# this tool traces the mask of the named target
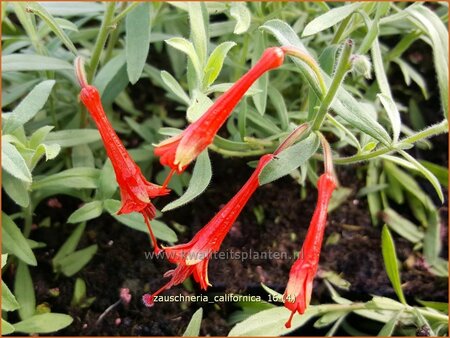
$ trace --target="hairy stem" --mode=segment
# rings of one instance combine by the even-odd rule
[[[94,48],[90,62],[87,77],[88,82],[91,83],[93,79],[100,61],[101,54],[103,50],[111,28],[116,2],[110,2],[106,4],[106,9],[105,13],[99,32]]]
[[[333,78],[330,86],[327,93],[322,101],[319,109],[316,115],[312,124],[312,130],[318,130],[321,126],[325,118],[327,112],[333,100],[347,73],[350,69],[351,63],[350,59],[352,54],[353,48],[353,43],[350,39],[345,42],[338,63],[335,74]]]

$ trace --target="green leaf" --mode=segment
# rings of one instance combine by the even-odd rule
[[[400,133],[401,123],[400,114],[395,103],[392,98],[392,97],[387,96],[384,94],[379,94],[377,95],[386,111],[390,121],[391,121],[391,125],[393,130],[393,141],[396,142],[398,141]]]
[[[87,188],[93,188],[93,189],[98,187],[98,180],[100,171],[99,169],[78,167],[79,168],[73,168],[62,171],[56,174],[54,174],[43,177],[36,178],[32,185],[32,190],[41,189],[46,189],[58,187],[59,189],[64,188],[74,188],[78,189]]]
[[[361,103],[355,100],[342,86],[338,91],[336,97],[331,104],[331,108],[346,121],[351,125],[369,135],[385,145],[390,147],[391,141],[389,135],[386,131],[364,107]],[[267,31],[274,35],[281,45],[291,45],[296,47],[305,53],[309,54],[305,47],[291,27],[281,20],[269,20],[260,29]],[[311,87],[316,96],[321,97],[321,91],[313,71],[304,63],[296,58],[291,58],[295,64],[299,67],[300,72]],[[323,72],[322,74],[326,83],[329,84],[331,81],[329,76]]]
[[[68,129],[49,133],[45,140],[45,144],[59,144],[62,148],[67,147],[72,147],[78,145],[90,143],[95,142],[101,139],[100,134],[97,129]]]
[[[94,156],[90,147],[86,144],[80,144],[82,145],[73,146],[71,154],[72,164],[73,167],[86,167],[95,168],[95,161]]]
[[[397,324],[399,320],[399,318],[402,313],[402,311],[397,311],[393,316],[383,327],[380,331],[379,330],[378,336],[385,337],[390,336],[392,335]]]
[[[207,52],[207,45],[209,40],[208,33],[208,28],[209,24],[208,19],[208,15],[205,4],[200,2],[188,2],[188,11],[190,26],[190,38],[192,42],[200,63],[201,68],[202,66],[203,68],[206,62]]]
[[[428,161],[424,160],[420,160],[419,162],[426,168],[435,175],[438,180],[440,184],[448,188],[449,175],[449,171],[448,168],[444,167]]]
[[[161,79],[164,85],[164,87],[183,103],[187,104],[185,105],[190,105],[191,101],[189,97],[184,91],[180,84],[178,82],[171,74],[166,71],[162,70],[164,71],[161,71]]]
[[[445,302],[427,301],[416,299],[417,302],[426,307],[440,311],[445,313],[448,314],[448,310],[449,304]]]
[[[64,328],[68,326],[73,322],[73,318],[69,315],[56,313],[47,313],[43,314],[40,314],[33,316],[13,325],[16,332],[31,333],[48,333],[55,332]]]
[[[139,213],[135,213],[120,215],[116,214],[119,209],[121,203],[116,200],[109,199],[109,200],[104,201],[104,206],[107,211],[118,221],[123,224],[133,229],[138,230],[145,233],[148,233],[148,229],[144,222],[143,216]],[[151,225],[155,235],[159,239],[171,243],[178,241],[176,233],[164,223],[160,221],[156,220],[151,220]]]
[[[41,81],[38,79],[34,79],[29,81],[17,83],[11,83],[8,87],[4,86],[2,89],[2,99],[1,106],[2,108],[6,107],[20,98],[31,90],[34,86]]]
[[[432,11],[426,7],[421,5],[421,6],[408,7],[404,11],[409,14],[412,21],[415,24],[430,37],[431,43],[433,50],[433,56],[438,82],[442,107],[445,116],[448,116],[448,61],[449,57],[448,46],[448,32],[446,27],[438,16]]]
[[[411,80],[417,84],[421,90],[423,95],[425,99],[429,99],[429,94],[427,85],[423,76],[406,62],[399,58],[397,58],[392,61],[396,63],[397,63],[401,70],[404,77],[405,82],[409,87],[411,83]],[[411,110],[409,112],[411,115]]]
[[[441,232],[441,224],[438,211],[436,210],[429,213],[426,232],[424,238],[423,249],[424,257],[428,264],[433,265],[437,260],[439,258],[442,247]]]
[[[65,257],[74,252],[84,232],[86,225],[86,221],[78,225],[69,237],[60,248],[52,260],[52,264],[55,271],[59,270],[60,266],[60,261]]]
[[[323,328],[329,326],[343,316],[344,316],[349,312],[345,311],[331,311],[327,313],[326,313],[322,316],[314,323],[314,327],[317,328]]]
[[[13,333],[15,331],[14,326],[2,318],[1,323],[1,331],[3,335],[5,335]]]
[[[104,65],[99,71],[94,80],[94,84],[98,89],[101,94],[102,103],[105,106],[112,104],[117,97],[124,89],[129,83],[126,66],[126,60],[125,51],[112,58],[106,65]]]
[[[150,21],[151,15],[151,4],[147,2],[143,2],[134,8],[126,17],[126,26],[125,45],[126,53],[127,71],[128,77],[131,83],[134,84],[138,81],[142,73],[146,61],[150,46],[150,30],[151,26]]]
[[[399,150],[399,153],[414,165],[419,172],[428,179],[428,180],[433,186],[436,192],[442,203],[444,203],[444,197],[441,186],[440,185],[438,179],[434,176],[432,172],[431,172],[413,157],[403,150]]]
[[[18,227],[10,217],[2,211],[2,236],[3,252],[13,254],[25,263],[31,265],[36,266],[37,262],[35,257],[26,239]]]
[[[407,219],[402,216],[392,209],[388,208],[383,210],[382,215],[383,221],[393,230],[401,236],[414,243],[420,242],[424,238],[424,234],[420,231],[418,227]]]
[[[31,159],[30,165],[32,171],[44,154],[45,156],[45,160],[47,161],[56,158],[60,152],[61,148],[58,144],[40,144],[36,149],[34,154]]]
[[[104,7],[101,3],[88,2],[84,3],[80,2],[43,2],[42,5],[47,11],[53,15],[60,16],[82,16],[87,14],[96,13],[100,13],[104,11]]]
[[[168,44],[168,45],[172,47],[181,51],[187,55],[192,63],[198,80],[202,80],[202,70],[199,57],[197,54],[193,44],[189,41],[183,38],[175,37],[164,41]]]
[[[204,87],[207,88],[216,80],[222,68],[225,59],[230,49],[237,45],[236,43],[231,41],[226,41],[217,46],[210,55],[207,62],[204,73]]]
[[[33,54],[10,54],[2,57],[2,72],[21,71],[33,71],[56,70],[70,70],[74,67],[69,63],[61,59],[45,56]]]
[[[317,311],[316,307],[310,305],[303,315],[294,315],[291,328],[286,328],[284,324],[288,319],[291,313],[291,311],[284,307],[277,307],[259,312],[234,326],[229,333],[229,336],[281,336],[293,331],[303,326],[312,318],[317,315]]]
[[[31,173],[24,159],[21,154],[14,145],[10,144],[5,138],[2,138],[2,168],[11,175],[20,180],[26,182],[31,183],[32,179]]]
[[[18,312],[21,319],[24,320],[33,316],[35,312],[36,302],[34,288],[32,279],[29,270],[28,266],[23,262],[19,261],[17,268],[14,285],[14,292],[16,299],[20,305]]]
[[[206,189],[210,182],[212,176],[211,163],[208,155],[208,151],[204,150],[198,157],[196,161],[192,176],[187,189],[185,193],[179,198],[165,206],[162,210],[164,212],[175,209],[188,203],[200,195]]]
[[[378,214],[381,210],[381,202],[379,194],[374,192],[372,192],[367,194],[367,198],[369,210],[371,216],[372,224],[375,225],[379,224],[378,218]],[[366,188],[372,187],[376,185],[378,181],[378,169],[375,161],[370,161],[367,172],[366,183]]]
[[[44,126],[34,131],[36,132],[33,132],[29,139],[29,143],[28,144],[31,149],[35,149],[42,143],[43,143],[46,138],[50,132],[50,131],[54,129],[54,126]]]
[[[195,337],[199,336],[200,332],[201,324],[203,313],[203,309],[199,308],[193,315],[188,325],[188,326],[183,334],[183,336],[191,337]]]
[[[4,134],[10,134],[30,120],[41,110],[47,101],[55,82],[54,80],[48,80],[42,82],[34,87],[32,91],[27,95],[13,111],[12,113],[2,114],[3,122],[2,130]]]
[[[355,3],[347,5],[341,6],[336,7],[321,15],[315,18],[305,26],[302,35],[304,37],[318,33],[337,24],[346,18],[358,9],[362,4],[360,3]]]
[[[402,290],[400,276],[399,268],[395,249],[395,245],[392,237],[387,226],[384,224],[382,231],[382,251],[383,259],[385,266],[387,274],[399,299],[403,304],[407,304]]]
[[[269,78],[269,73],[265,73],[256,80],[252,87],[257,88],[260,92],[252,96],[252,100],[256,108],[260,115],[264,115],[266,109]],[[252,67],[257,63],[264,51],[266,47],[266,43],[267,37],[261,32],[257,32],[255,37],[253,54],[252,57]]]
[[[16,203],[22,207],[27,208],[30,202],[30,199],[28,190],[29,184],[14,177],[7,172],[2,169],[2,187],[11,199]]]
[[[98,193],[99,199],[105,200],[111,198],[116,190],[118,186],[116,179],[115,173],[111,161],[107,159],[101,171],[99,180],[99,184]]]
[[[102,201],[93,201],[85,204],[70,215],[68,219],[68,223],[77,223],[93,219],[98,217],[102,214],[103,208]]]
[[[10,290],[3,280],[2,281],[1,285],[2,289],[2,311],[13,311],[19,308],[20,306],[15,297]]]
[[[191,123],[195,122],[198,119],[213,105],[213,101],[206,95],[198,90],[194,89],[193,99],[191,104],[187,110],[186,114],[187,120]]]
[[[249,29],[251,22],[251,13],[247,7],[247,4],[244,2],[230,2],[230,15],[236,20],[236,24],[234,30],[234,34],[241,34],[245,33]]]
[[[74,252],[60,259],[58,262],[61,271],[65,276],[70,277],[80,271],[93,257],[97,251],[98,245],[95,244],[88,247]]]
[[[8,254],[2,254],[1,257],[1,268],[4,269],[2,268],[6,265],[8,257]]]
[[[28,10],[40,17],[63,43],[74,55],[78,54],[76,47],[60,26],[53,16],[42,6],[36,2],[28,2]]]
[[[431,200],[428,195],[424,193],[422,189],[412,177],[397,167],[397,166],[390,162],[385,161],[384,166],[385,170],[391,175],[395,177],[397,180],[404,188],[406,190],[416,197],[428,210],[434,210],[435,208]]]
[[[277,112],[281,127],[281,129],[285,131],[288,129],[289,125],[289,118],[287,108],[283,97],[279,91],[274,87],[270,86],[268,91],[269,97]]]
[[[71,302],[71,306],[78,307],[82,306],[84,301],[86,300],[86,284],[83,279],[79,278],[76,278],[73,295]]]
[[[288,174],[306,162],[316,151],[319,145],[319,138],[314,134],[310,134],[307,138],[288,148],[280,153],[263,168],[258,178],[260,185],[266,184],[284,176]]]

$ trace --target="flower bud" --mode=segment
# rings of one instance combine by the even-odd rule
[[[367,79],[371,79],[371,74],[372,66],[371,62],[368,57],[364,55],[354,54],[351,59],[352,63],[352,72],[353,70],[355,74],[362,75]]]

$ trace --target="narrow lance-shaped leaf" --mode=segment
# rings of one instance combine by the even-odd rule
[[[249,28],[251,23],[251,14],[245,2],[230,2],[230,15],[236,20],[236,24],[234,29],[234,33],[237,34],[242,34],[248,31]]]
[[[310,134],[307,138],[288,148],[280,153],[271,161],[266,165],[259,176],[259,181],[260,185],[266,184],[284,176],[288,174],[306,162],[316,151],[319,145],[319,138],[314,134]]]
[[[142,73],[146,61],[150,46],[150,17],[151,3],[147,2],[142,2],[127,15],[126,20],[126,28],[125,43],[127,67],[127,71],[128,77],[131,83],[134,84],[138,81]]]
[[[104,202],[104,207],[111,215],[114,218],[121,223],[133,229],[146,233],[148,233],[148,229],[145,224],[143,217],[139,213],[135,213],[118,215],[116,214],[120,207],[120,201],[110,199],[105,201]],[[157,238],[170,243],[175,243],[178,239],[176,233],[169,227],[164,223],[160,221],[153,219],[151,223],[154,233]]]
[[[69,315],[57,313],[46,313],[42,314],[35,315],[20,322],[13,324],[14,328],[16,332],[31,333],[52,333],[61,329],[65,328],[73,322],[73,318]]]
[[[254,87],[261,91],[260,92],[252,96],[253,102],[258,112],[262,115],[264,115],[266,109],[267,101],[267,96],[269,77],[269,73],[266,73],[259,78],[252,87]],[[252,66],[258,61],[266,46],[266,38],[262,32],[258,32],[255,38],[253,55],[252,56]]]
[[[13,111],[12,113],[6,113],[2,114],[3,124],[2,129],[5,134],[11,133],[34,117],[43,107],[47,101],[55,82],[54,80],[48,80],[42,82],[34,87],[32,91],[27,95]]]
[[[410,221],[399,214],[391,208],[385,208],[381,214],[384,221],[391,229],[401,236],[413,243],[418,243],[423,239],[424,235],[415,224]]]
[[[9,253],[13,254],[21,260],[27,264],[35,266],[37,265],[36,259],[26,239],[18,227],[10,217],[2,211],[2,239],[3,251]]]
[[[185,193],[181,197],[165,206],[162,211],[165,212],[179,207],[188,203],[197,197],[206,189],[210,182],[212,175],[211,165],[207,150],[204,150],[199,156],[196,161],[191,180],[187,189]]]
[[[448,32],[445,26],[439,17],[429,9],[422,5],[419,6],[409,7],[404,11],[411,16],[412,21],[430,37],[433,50],[433,56],[438,82],[443,110],[445,116],[448,116],[448,61],[449,57],[448,46]]]
[[[333,26],[346,18],[358,9],[362,4],[360,3],[355,3],[347,5],[341,6],[334,8],[323,14],[317,17],[307,24],[303,31],[302,36],[304,37],[318,33],[324,30]]]
[[[42,6],[37,2],[28,2],[28,9],[33,13],[40,17],[49,27],[55,34],[73,54],[77,56],[77,49],[73,43],[52,15]]]
[[[9,288],[3,280],[1,281],[2,295],[2,311],[12,311],[17,310],[20,306],[15,297],[12,293]]]
[[[57,58],[33,54],[11,54],[2,56],[2,72],[23,71],[33,71],[56,70],[70,70],[74,67],[69,63],[61,59]]]
[[[188,2],[188,10],[190,25],[190,37],[192,41],[201,66],[203,68],[206,62],[207,52],[207,47],[209,39],[208,34],[208,15],[205,4],[201,2]]]
[[[440,185],[438,180],[434,174],[432,173],[413,157],[406,152],[402,150],[399,150],[400,154],[403,156],[415,166],[417,170],[425,176],[430,182],[433,186],[439,197],[442,203],[444,202],[444,197],[441,186]]]
[[[166,40],[165,41],[168,45],[181,51],[187,55],[192,63],[198,80],[202,78],[201,66],[199,58],[196,52],[193,43],[183,38],[182,38],[177,37]]]
[[[195,337],[199,336],[201,325],[202,318],[203,314],[203,309],[199,308],[194,314],[191,319],[188,325],[188,326],[183,334],[183,336],[191,337]]]
[[[393,134],[393,142],[396,143],[399,139],[401,124],[400,114],[394,102],[384,67],[379,44],[377,37],[375,39],[372,46],[372,56],[374,69],[379,87],[382,93],[378,96],[386,111],[392,126]]]
[[[387,274],[389,278],[400,301],[405,305],[406,303],[401,285],[400,275],[395,246],[393,239],[386,225],[384,225],[382,231],[382,253],[385,266]]]
[[[163,70],[160,74],[163,84],[169,92],[170,91],[177,99],[178,97],[179,101],[187,105],[189,105],[191,100],[190,99],[176,79],[169,73],[168,72]]]
[[[205,88],[209,87],[216,79],[219,74],[221,70],[226,56],[231,48],[233,48],[237,43],[230,41],[226,41],[217,46],[213,51],[209,57],[205,68],[204,81]]]
[[[28,266],[24,262],[19,262],[16,273],[14,287],[14,293],[16,298],[20,305],[18,312],[21,319],[24,320],[31,317],[35,313],[36,301],[33,282],[31,276]]]
[[[1,331],[3,335],[5,335],[13,333],[15,331],[14,326],[2,318],[1,321]],[[2,7],[4,7],[3,5]]]
[[[103,209],[102,205],[102,201],[93,201],[83,205],[82,207],[78,209],[70,215],[68,220],[66,221],[69,223],[77,223],[93,219],[99,217],[102,213]]]

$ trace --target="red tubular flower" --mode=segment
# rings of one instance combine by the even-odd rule
[[[239,191],[193,238],[189,243],[163,248],[170,262],[177,264],[176,268],[165,273],[163,277],[168,277],[172,278],[166,284],[153,294],[147,294],[143,296],[143,302],[148,307],[153,306],[153,300],[156,295],[172,287],[181,283],[192,274],[202,289],[206,289],[210,285],[207,272],[209,259],[211,255],[219,250],[223,240],[227,234],[247,202],[259,185],[258,176],[264,167],[275,155],[267,154],[260,159],[257,167],[251,176],[245,184]]]
[[[76,74],[82,88],[80,94],[80,99],[86,107],[96,124],[101,136],[108,156],[113,166],[120,191],[122,203],[121,207],[117,214],[125,214],[133,212],[140,212],[143,216],[146,224],[149,230],[150,236],[156,252],[159,251],[158,245],[149,221],[155,217],[156,209],[149,199],[168,194],[169,190],[147,181],[138,166],[130,156],[108,120],[103,108],[98,90],[94,86],[88,85],[85,79],[84,70],[81,58],[77,58],[75,62],[76,66]]]
[[[158,144],[155,148],[154,152],[156,156],[160,156],[160,164],[171,167],[172,173],[176,171],[179,173],[183,172],[190,163],[206,148],[212,143],[214,137],[250,86],[262,75],[267,71],[279,67],[284,62],[284,51],[278,47],[267,48],[263,54],[257,64],[238,80],[231,88],[218,98],[214,104],[196,121],[189,126],[180,134],[172,137]]]
[[[324,232],[326,226],[328,205],[333,192],[337,185],[336,178],[334,174],[331,158],[331,150],[324,137],[320,135],[322,143],[325,161],[325,173],[320,176],[318,180],[318,201],[304,242],[298,258],[291,268],[288,283],[283,297],[284,301],[284,306],[290,310],[291,314],[285,326],[290,329],[292,319],[295,313],[303,314],[310,302],[312,292],[313,282],[318,266],[321,248]]]

